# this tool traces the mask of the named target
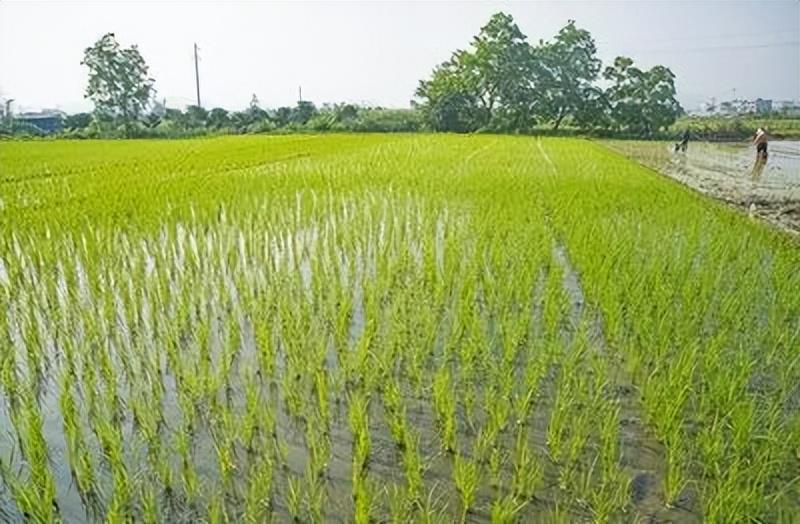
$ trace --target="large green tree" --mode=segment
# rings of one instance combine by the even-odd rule
[[[89,68],[89,81],[84,95],[93,101],[96,113],[102,120],[115,122],[124,125],[127,134],[131,133],[134,124],[144,112],[150,103],[155,92],[153,85],[154,81],[148,74],[148,68],[136,45],[123,49],[115,38],[114,33],[106,33],[93,45],[85,50],[82,64]]]
[[[523,34],[510,15],[503,13],[495,13],[472,41],[473,52],[464,56],[464,60],[468,66],[467,73],[474,76],[470,83],[477,85],[477,95],[486,116],[487,122],[491,125],[499,112],[513,115],[515,123],[521,118],[520,112],[526,115],[527,111],[520,111],[519,104],[530,98],[532,87],[530,80],[532,61],[532,49]]]
[[[541,117],[552,123],[554,129],[558,129],[566,117],[572,117],[582,127],[590,125],[593,119],[598,117],[602,102],[601,97],[601,90],[594,85],[601,68],[601,60],[596,56],[597,52],[594,40],[588,31],[577,27],[574,20],[569,20],[551,42],[543,42],[535,49],[534,74],[536,86],[537,112]]]
[[[420,81],[415,96],[414,104],[421,109],[429,126],[435,130],[463,132],[484,128],[500,131],[526,131],[538,123],[549,122],[555,130],[566,123],[582,129],[608,128],[613,125],[642,134],[649,134],[670,124],[681,111],[675,97],[674,76],[668,68],[657,66],[648,71],[642,71],[620,59],[602,75],[614,85],[606,91],[597,85],[602,67],[594,40],[588,31],[577,26],[575,20],[569,20],[553,39],[531,46],[510,15],[497,12],[473,39],[468,49],[455,51],[449,59],[436,67],[429,78]]]
[[[508,125],[523,126],[529,114],[528,104],[532,87],[528,77],[531,69],[532,50],[524,35],[508,14],[496,13],[474,38],[470,50],[456,50],[449,60],[436,67],[429,79],[421,81],[415,94],[423,111],[434,128],[453,131],[467,131],[486,126]]]
[[[478,94],[478,88],[475,75],[468,71],[467,52],[459,50],[448,60],[435,68],[430,79],[420,81],[415,94],[420,101],[416,103],[423,112],[430,126],[437,131],[468,132],[473,131],[486,122],[485,113],[480,104]]]
[[[684,112],[677,100],[674,81],[675,77],[670,69],[659,65],[645,71],[633,66],[633,60],[627,57],[616,57],[613,66],[606,67],[603,76],[613,83],[607,90],[607,98],[611,107],[611,117],[618,128],[649,136],[661,129],[668,127]]]

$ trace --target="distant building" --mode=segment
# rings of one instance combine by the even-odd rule
[[[780,101],[775,101],[773,104],[773,111],[786,114],[793,116],[800,116],[800,102],[791,100],[784,100]]]
[[[707,114],[713,114],[727,116],[731,116],[753,114],[758,114],[762,115],[771,113],[779,110],[781,102],[774,102],[770,99],[765,99],[759,98],[755,100],[736,99],[732,100],[722,101],[717,105],[714,101],[705,104],[703,107]],[[786,103],[791,105],[791,102]]]
[[[749,114],[756,113],[756,102],[748,100],[734,100],[735,105],[737,114]]]
[[[771,99],[764,99],[758,98],[755,102],[755,112],[758,114],[767,114],[772,112],[773,108],[773,104]]]
[[[18,114],[14,116],[14,123],[25,123],[35,127],[42,132],[47,134],[61,131],[64,126],[64,113],[60,111],[50,110],[46,110],[39,112],[30,112]]]

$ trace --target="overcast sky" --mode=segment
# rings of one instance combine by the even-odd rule
[[[531,42],[550,38],[571,18],[594,35],[604,64],[621,54],[631,56],[639,66],[666,65],[676,74],[679,100],[689,110],[708,98],[728,99],[736,97],[800,98],[800,4],[799,0],[723,1],[690,1],[434,2],[248,2],[108,1],[101,2],[0,0],[0,97],[17,99],[18,109],[57,107],[70,112],[92,108],[83,96],[88,72],[80,63],[84,49],[106,32],[113,32],[124,46],[137,43],[155,81],[159,96],[172,107],[193,103],[195,90],[192,45],[196,41],[200,48],[201,99],[205,107],[245,108],[254,92],[264,108],[295,103],[301,84],[303,97],[316,103],[346,101],[406,108],[419,81],[456,49],[465,47],[494,11],[510,12]]]

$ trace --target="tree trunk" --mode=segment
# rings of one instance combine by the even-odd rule
[[[558,130],[562,121],[565,116],[565,111],[564,113],[563,108],[559,108],[559,112],[554,124],[553,130]]]

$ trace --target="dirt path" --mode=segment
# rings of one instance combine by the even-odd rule
[[[688,186],[732,205],[794,234],[800,233],[800,141],[775,141],[771,143],[768,162],[761,173],[754,176],[753,166],[755,157],[752,147],[746,143],[690,143],[688,153],[674,153],[671,143],[632,141],[601,141],[602,144],[623,155],[675,179]]]

